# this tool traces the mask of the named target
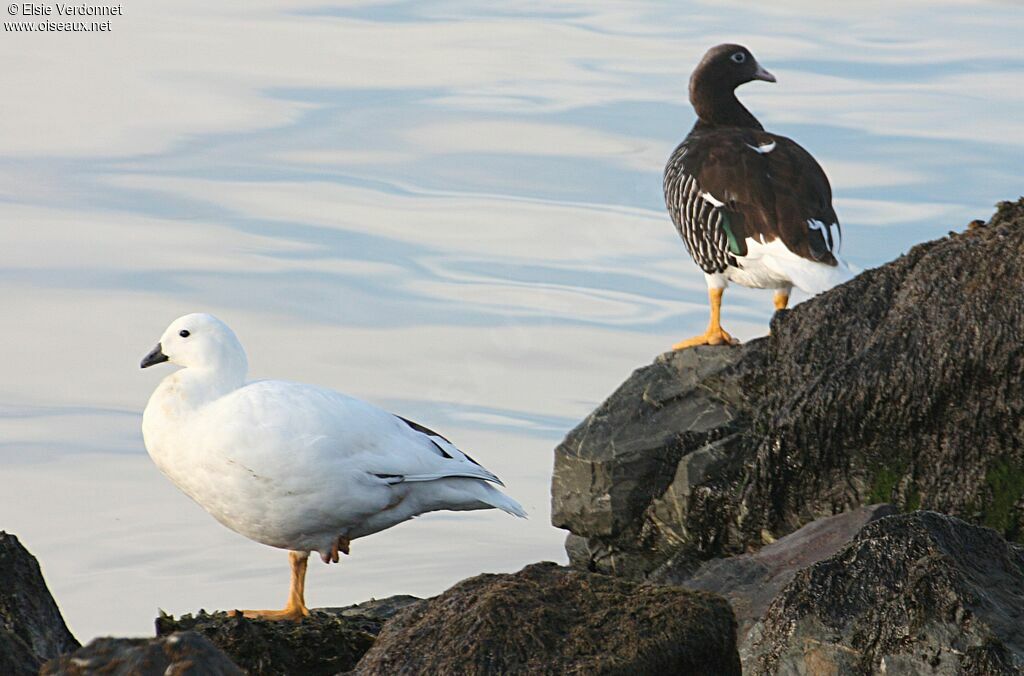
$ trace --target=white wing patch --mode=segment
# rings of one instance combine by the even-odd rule
[[[842,239],[841,230],[837,222],[827,225],[820,221],[811,218],[807,222],[810,229],[820,231],[826,242],[832,242],[833,246],[829,248],[835,253],[839,253]]]
[[[776,147],[776,141],[772,141],[768,143],[755,146],[753,145],[747,144],[749,148],[760,154],[767,154],[773,151]]]
[[[724,206],[724,202],[720,201],[708,192],[702,192],[700,195],[702,199],[711,204],[715,207],[720,207]]]

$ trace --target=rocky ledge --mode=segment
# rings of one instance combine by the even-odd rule
[[[177,618],[162,614],[156,621],[157,637],[168,637],[180,632],[196,632],[220,648],[238,665],[254,676],[288,673],[300,673],[310,676],[327,676],[351,670],[373,644],[384,623],[402,609],[418,603],[420,599],[410,596],[397,596],[379,600],[373,600],[349,607],[316,609],[301,623],[267,621],[230,616],[225,612],[210,613],[202,612]]]
[[[0,674],[11,676],[35,675],[44,661],[80,647],[79,643],[69,631],[45,583],[38,562],[13,535],[0,530]]]
[[[320,609],[299,623],[251,620],[220,613],[157,619],[157,638],[102,638],[44,664],[42,674],[161,676],[168,674],[205,674],[231,676],[235,674],[421,674],[572,673],[619,674],[712,673],[728,676],[741,674],[736,638],[736,623],[727,600],[710,593],[644,583],[573,570],[551,563],[538,563],[514,574],[482,575],[462,581],[440,596],[425,600],[398,597],[344,609]],[[0,654],[0,673],[8,673]]]
[[[738,621],[738,635],[742,653],[752,625],[760,620],[779,592],[789,584],[798,572],[836,553],[850,542],[865,525],[885,516],[897,513],[892,505],[874,505],[818,520],[779,540],[753,553],[706,561],[692,574],[667,566],[650,578],[654,581],[721,594],[730,602]]]
[[[579,571],[549,563],[532,564],[516,574],[482,575],[461,582],[439,596],[424,600],[400,597],[344,609],[322,609],[300,623],[248,620],[219,613],[177,619],[160,617],[157,638],[124,639],[102,638],[44,664],[42,674],[161,676],[165,674],[466,674],[533,673],[656,674],[677,673],[740,674],[762,674],[971,674],[977,676],[1024,675],[1024,547],[1006,542],[997,532],[929,511],[887,515],[893,508],[877,505],[816,522],[754,554],[714,561],[680,582],[723,594]],[[739,610],[744,626],[740,642],[730,604]],[[0,673],[37,673],[13,670],[0,654]],[[47,631],[59,634],[61,625],[51,625]]]
[[[706,667],[721,675],[740,674],[735,622],[729,605],[722,597],[704,592],[632,582],[608,576],[575,571],[550,563],[539,563],[514,574],[481,575],[459,583],[438,597],[423,601],[403,596],[344,609],[320,609],[299,623],[250,620],[219,613],[157,619],[157,638],[126,646],[137,653],[165,655],[168,642],[182,636],[211,643],[224,652],[217,656],[210,653],[211,667],[226,657],[250,674],[414,674],[427,673],[479,675],[498,673],[690,673]],[[99,674],[103,649],[124,664],[127,660],[107,647],[107,638],[64,658],[62,664],[91,663]]]
[[[724,676],[741,673],[736,644],[736,625],[727,601],[714,594],[632,582],[613,577],[570,570],[549,562],[528,566],[516,574],[482,575],[461,582],[439,596],[401,611],[384,626],[376,642],[354,671],[362,675],[419,674],[463,674],[470,676],[493,674],[717,674]]]
[[[702,347],[664,355],[635,373],[556,448],[552,495],[552,523],[573,533],[566,546],[574,566],[640,579],[660,575],[664,566],[691,573],[705,560],[752,551],[815,520],[872,503],[891,502],[903,510],[932,509],[993,528],[1012,541],[1024,538],[1024,255],[1024,201],[1002,203],[989,223],[914,247],[907,255],[773,317],[770,336],[741,346]]]
[[[92,676],[101,674],[115,676],[244,676],[245,672],[232,662],[224,653],[208,640],[192,631],[155,639],[100,638],[72,653],[47,662],[40,671],[41,676]]]
[[[864,527],[851,543],[832,556],[798,572],[767,609],[762,620],[752,628],[744,650],[744,665],[750,674],[970,674],[974,676],[1024,674],[1024,547],[1008,544],[997,532],[935,513],[921,512],[884,518]]]

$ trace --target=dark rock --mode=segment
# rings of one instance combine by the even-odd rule
[[[374,599],[350,606],[333,608],[319,608],[316,612],[326,613],[342,617],[351,625],[376,637],[384,623],[390,619],[401,610],[422,601],[418,597],[407,595],[397,595],[381,599]]]
[[[360,624],[334,614],[313,610],[311,615],[299,622],[250,619],[221,612],[211,614],[201,611],[195,616],[185,615],[178,619],[162,614],[156,621],[156,636],[163,636],[182,631],[194,631],[201,634],[226,653],[238,665],[254,676],[275,674],[332,675],[352,668],[374,642],[374,636],[360,629]]]
[[[894,506],[885,504],[865,507],[817,520],[753,553],[707,561],[692,575],[686,574],[669,564],[651,574],[651,581],[678,585],[719,594],[728,599],[738,621],[738,640],[742,648],[750,627],[759,620],[774,598],[793,578],[798,571],[831,556],[848,544],[867,523],[896,512]]]
[[[753,627],[744,661],[748,673],[811,674],[970,674],[978,676],[1024,673],[1024,547],[1009,544],[995,531],[931,512],[919,512],[883,518],[866,526],[851,543],[831,557],[800,571],[771,604],[762,621]]]
[[[739,347],[705,347],[659,357],[653,365],[639,370],[555,449],[552,522],[580,537],[568,543],[573,565],[642,579],[670,561],[675,568],[695,570],[703,560],[755,550],[813,520],[873,503],[892,502],[904,510],[930,508],[995,528],[1010,539],[1024,540],[1024,255],[1024,200],[1003,204],[985,226],[914,247],[907,255],[773,317],[770,336]]]
[[[38,673],[39,668],[46,660],[79,647],[79,644],[69,631],[45,583],[38,562],[21,544],[14,535],[0,531],[0,673],[13,676]]]
[[[700,503],[703,497],[692,492],[710,476],[718,477],[721,463],[728,463],[742,397],[730,368],[746,353],[744,348],[699,348],[660,356],[652,365],[639,369],[605,402],[570,434],[555,451],[556,458],[552,486],[552,523],[587,538],[568,548],[573,564],[637,578],[653,568],[652,562],[667,559],[690,535],[685,518],[691,502]]]
[[[1016,203],[1003,203],[987,226],[915,247],[907,255],[799,307],[774,323],[764,356],[763,407],[754,428],[761,436],[742,500],[752,516],[742,523],[747,540],[762,529],[783,533],[810,516],[870,501],[892,501],[907,509],[922,507],[956,515],[994,528],[1012,540],[1024,538],[1024,262],[1024,198]]]
[[[688,673],[740,674],[735,642],[735,621],[725,599],[708,593],[640,583],[563,568],[552,563],[530,564],[517,574],[481,575],[461,582],[439,596],[402,610],[385,625],[374,645],[357,666],[355,674],[462,674],[469,675],[520,673],[541,674],[655,674]]]
[[[221,651],[208,640],[194,632],[183,632],[161,638],[147,639],[99,638],[72,653],[48,662],[39,673],[43,676],[55,675],[70,676],[89,676],[102,674],[107,676],[241,676],[245,674]]]

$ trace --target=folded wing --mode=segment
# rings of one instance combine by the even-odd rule
[[[692,134],[675,151],[666,170],[666,200],[674,221],[686,240],[688,231],[705,229],[704,240],[723,243],[718,245],[719,260],[742,258],[747,252],[747,239],[766,243],[779,238],[792,253],[809,260],[834,266],[842,233],[832,203],[831,188],[824,171],[808,152],[788,138],[753,129],[738,133],[735,128],[719,130],[713,129]],[[706,272],[721,272],[701,264]],[[686,241],[694,254],[691,240]]]

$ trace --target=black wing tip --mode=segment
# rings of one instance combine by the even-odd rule
[[[425,426],[397,414],[393,414],[393,415],[415,431],[431,436],[435,436],[451,444],[452,442],[439,433]]]
[[[448,439],[436,432],[416,422],[398,415],[394,416],[403,422],[412,429],[428,437],[436,437],[441,439],[450,444],[451,443]],[[442,456],[448,459],[454,458],[449,453],[434,440],[430,439],[431,443],[435,446]]]
[[[392,414],[397,418],[403,422],[412,429],[429,437],[437,437],[450,444],[454,445],[449,439],[425,426],[396,414]],[[435,441],[432,438],[431,441],[444,458],[454,459],[449,453]],[[483,467],[479,462],[460,449],[463,456],[473,464]],[[504,486],[499,480],[500,485]]]

